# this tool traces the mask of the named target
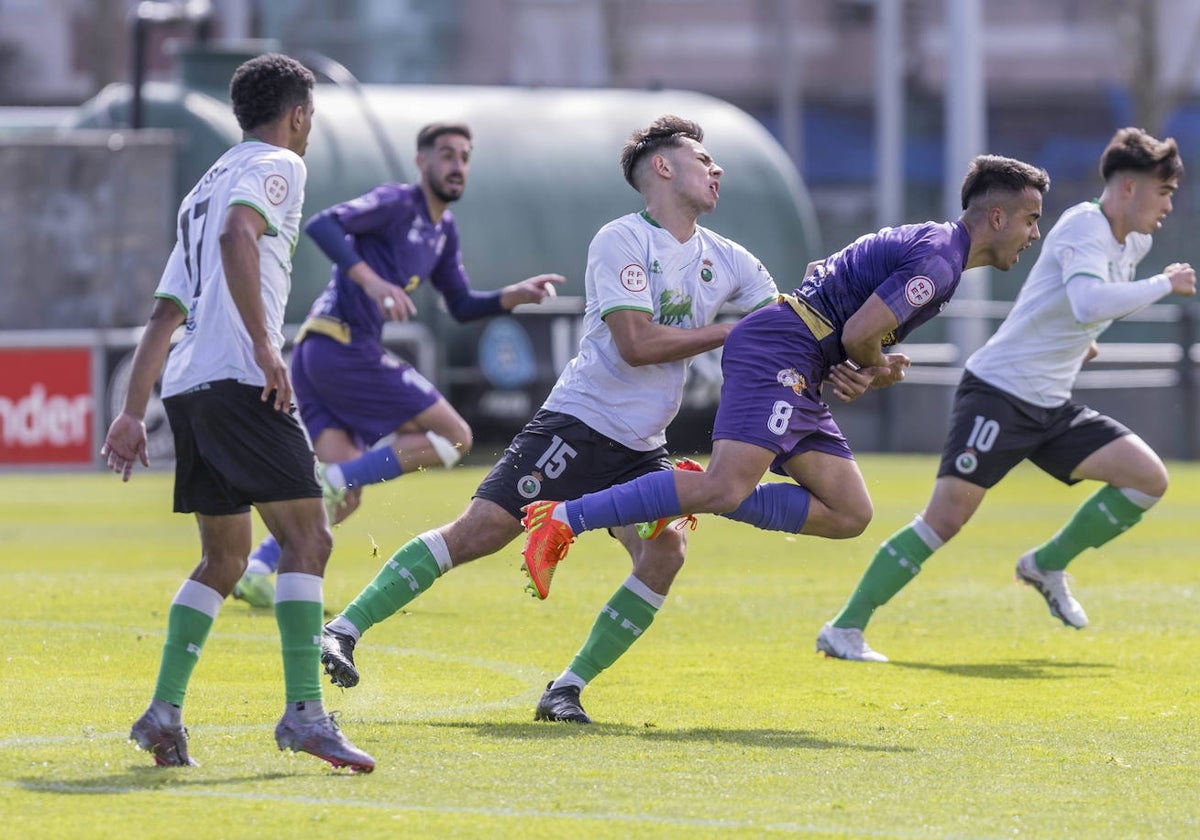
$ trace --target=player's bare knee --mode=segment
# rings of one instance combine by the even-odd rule
[[[754,490],[754,486],[745,487],[713,479],[706,482],[707,493],[699,510],[705,512],[720,513],[728,513],[737,509]]]
[[[835,511],[830,521],[830,527],[831,533],[825,535],[835,539],[850,539],[860,536],[871,522],[873,514],[873,510],[869,508],[863,509],[843,510]]]
[[[1134,488],[1150,496],[1160,498],[1164,496],[1169,486],[1169,475],[1165,466],[1160,461],[1154,469],[1150,470],[1142,481],[1137,484]]]

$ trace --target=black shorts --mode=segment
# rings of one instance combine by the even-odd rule
[[[249,512],[252,503],[321,497],[321,489],[316,477],[316,460],[305,432],[294,412],[279,411],[260,399],[261,387],[220,379],[163,400],[174,438],[176,457],[174,511],[210,515],[228,515]]]
[[[1133,432],[1122,424],[1086,406],[1070,402],[1054,408],[1043,408],[1019,399],[965,371],[955,395],[950,428],[942,454],[938,477],[953,476],[984,488],[991,488],[1019,463],[1027,459],[1053,477],[1069,485],[1079,481],[1070,477],[1073,470],[1090,455],[1109,443]]]
[[[473,496],[497,503],[517,519],[522,517],[522,507],[537,499],[567,500],[623,483],[652,472],[674,469],[665,447],[644,452],[631,449],[603,435],[570,415],[540,409],[535,416],[512,441],[499,461],[481,483]]]

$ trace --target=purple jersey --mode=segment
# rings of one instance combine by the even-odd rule
[[[423,193],[418,185],[389,183],[378,186],[361,196],[323,211],[336,218],[357,254],[382,277],[411,294],[422,280],[429,280],[444,298],[456,299],[471,295],[470,284],[462,263],[458,233],[453,215],[447,210],[438,224],[434,224],[429,215]],[[310,308],[309,317],[323,316],[335,319],[347,325],[356,340],[369,336],[373,340],[379,340],[384,320],[379,306],[335,264],[331,281]]]
[[[927,222],[884,229],[861,237],[820,263],[794,292],[796,297],[829,322],[832,332],[820,342],[823,355],[830,366],[847,358],[839,340],[845,323],[873,293],[879,296],[897,318],[898,327],[884,338],[883,345],[888,347],[901,341],[916,328],[938,314],[950,299],[959,284],[970,247],[969,236],[962,222],[944,223]]]

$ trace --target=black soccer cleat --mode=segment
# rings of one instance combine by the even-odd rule
[[[555,689],[551,681],[537,705],[535,713],[535,720],[542,721],[566,721],[584,724],[588,724],[592,722],[580,704],[580,687],[568,685]]]
[[[352,656],[357,641],[350,635],[333,631],[326,625],[322,630],[320,660],[326,673],[330,676],[332,684],[345,688],[352,688],[359,683],[359,675]]]

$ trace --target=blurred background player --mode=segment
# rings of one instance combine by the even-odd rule
[[[762,264],[741,246],[695,223],[698,217],[716,209],[722,170],[702,144],[703,131],[694,121],[665,115],[631,136],[619,155],[624,178],[645,200],[645,210],[623,216],[603,226],[590,243],[585,279],[586,301],[580,350],[563,371],[547,399],[482,482],[464,513],[451,523],[413,538],[385,563],[374,580],[325,629],[322,660],[334,683],[349,688],[360,680],[352,653],[362,634],[409,603],[452,568],[499,551],[521,534],[521,507],[533,499],[587,492],[649,473],[670,473],[665,430],[679,409],[691,357],[723,345],[731,325],[713,321],[726,303],[748,311],[777,299],[776,285]],[[612,531],[632,557],[633,571],[600,612],[590,635],[568,669],[547,687],[536,708],[536,719],[591,722],[578,701],[582,687],[620,657],[649,628],[685,558],[686,533],[669,527],[654,539],[643,540],[631,526]]]
[[[182,201],[177,223],[177,240],[157,289],[154,311],[137,348],[123,412],[111,423],[102,451],[110,468],[129,480],[136,460],[148,466],[144,417],[150,392],[166,358],[162,393],[175,444],[175,512],[196,514],[203,557],[171,602],[158,679],[149,708],[133,725],[130,737],[161,766],[193,766],[181,713],[187,686],[216,616],[243,571],[251,542],[251,506],[255,507],[280,544],[279,585],[274,607],[281,637],[286,705],[275,731],[278,748],[311,753],[335,765],[369,773],[375,760],[348,742],[322,704],[318,638],[323,618],[322,578],[332,539],[314,472],[314,455],[291,405],[292,390],[282,357],[284,312],[290,283],[291,254],[298,239],[307,173],[302,159],[312,126],[314,77],[303,65],[283,55],[267,54],[243,63],[232,76],[229,95],[244,141],[221,156]],[[167,359],[172,333],[186,322],[184,335]]]
[[[472,446],[472,432],[465,420],[420,372],[382,347],[384,320],[406,320],[417,311],[410,297],[422,280],[430,282],[444,300],[451,315],[460,322],[488,317],[554,295],[554,285],[566,279],[557,274],[541,274],[492,292],[473,291],[462,262],[457,226],[448,206],[460,198],[466,186],[472,150],[471,130],[464,123],[440,122],[424,126],[417,135],[418,184],[386,183],[359,197],[324,210],[307,223],[305,231],[335,264],[330,282],[314,303],[297,337],[291,363],[297,403],[323,469],[323,488],[330,522],[335,525],[359,507],[362,487],[427,467],[453,467]],[[269,535],[254,551],[233,593],[256,607],[270,605],[273,595],[270,575],[279,563],[279,544]]]
[[[1088,615],[1070,592],[1064,569],[1085,548],[1099,547],[1134,525],[1165,493],[1169,479],[1162,461],[1144,441],[1120,423],[1070,399],[1080,367],[1099,353],[1096,338],[1114,322],[1170,294],[1195,295],[1195,273],[1187,263],[1173,263],[1151,278],[1134,282],[1137,265],[1152,247],[1152,235],[1169,212],[1184,169],[1174,140],[1159,141],[1137,128],[1123,128],[1114,135],[1101,156],[1099,168],[1104,184],[1101,198],[1068,208],[1048,234],[1040,254],[1008,315],[992,338],[968,359],[955,398],[949,430],[930,502],[912,523],[889,537],[880,547],[843,609],[818,635],[817,648],[831,656],[854,660],[887,661],[867,645],[862,634],[876,608],[886,603],[918,574],[924,561],[958,533],[982,503],[985,493],[1025,459],[1069,486],[1085,479],[1104,482],[1052,539],[1020,556],[1015,575],[1043,595],[1052,615],[1071,627],[1084,628]]]

